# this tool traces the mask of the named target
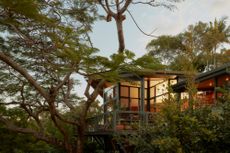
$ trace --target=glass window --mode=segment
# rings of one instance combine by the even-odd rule
[[[129,100],[128,98],[121,98],[120,101],[121,110],[128,110]]]
[[[154,106],[155,108],[154,99],[151,99],[150,102],[150,111],[153,112],[154,112]]]
[[[228,75],[222,75],[224,76],[219,76],[218,80],[217,81],[218,85],[216,86],[226,86],[227,85],[228,87],[230,80],[230,76]]]
[[[104,90],[104,95],[105,101],[108,101],[116,96],[115,92],[116,90],[116,86],[111,86],[113,87],[109,87],[105,89]]]
[[[138,98],[139,96],[138,88],[136,88],[130,87],[130,97],[133,98]]]
[[[149,81],[144,81],[144,85],[146,88],[148,83],[147,82]]]
[[[131,111],[138,111],[139,107],[139,100],[137,99],[131,99],[130,107]]]
[[[145,89],[145,97],[144,97],[146,100],[147,96],[147,89]]]
[[[154,88],[156,87],[152,87],[151,89],[150,87],[150,98],[154,97],[155,95],[155,93]]]
[[[156,97],[156,103],[162,103],[163,101],[163,97],[161,95],[160,97]]]
[[[128,87],[124,87],[122,85],[120,90],[121,96],[128,97],[129,96],[128,93]]]
[[[156,96],[163,94],[162,93],[162,89],[160,85],[159,85],[157,86],[156,87]]]
[[[144,103],[144,110],[147,111],[147,100],[145,100]]]
[[[157,96],[160,95],[164,94],[168,92],[168,88],[167,90],[168,86],[167,82],[164,82],[156,86],[156,94]]]

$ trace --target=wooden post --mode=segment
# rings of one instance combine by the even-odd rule
[[[171,93],[170,89],[171,85],[170,87],[171,83],[170,85],[170,79],[169,78],[167,84],[168,82],[168,88],[167,86],[168,90],[167,88],[168,92],[168,100],[170,100],[170,91]]]
[[[106,94],[103,90],[103,112],[104,124],[106,124],[106,115],[105,115],[107,110],[106,107],[105,102],[106,104]]]
[[[150,105],[151,107],[150,102],[150,80],[147,80],[147,98],[146,96],[147,102],[147,111],[151,112],[150,111]]]
[[[144,99],[145,93],[145,86],[144,77],[142,77],[141,80],[141,88],[140,95],[141,93],[140,98],[140,105],[141,103],[140,111],[142,122],[144,121],[144,109],[145,97]]]
[[[116,98],[113,109],[114,109],[113,112],[113,130],[116,131],[117,120],[118,121],[119,120],[119,116],[120,104],[120,83],[117,83],[116,88],[115,87],[116,93],[115,91],[116,95]]]
[[[116,90],[115,88],[116,92],[115,91],[116,95],[116,101],[115,105],[117,106],[115,106],[116,108],[114,109],[119,110],[120,110],[120,104],[121,106],[120,101],[120,83],[117,83]]]

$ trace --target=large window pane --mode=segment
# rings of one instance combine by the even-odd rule
[[[155,95],[154,87],[150,88],[150,98],[154,97]]]
[[[154,112],[154,106],[155,108],[154,99],[151,99],[150,102],[150,111],[153,112]]]
[[[121,110],[128,110],[129,99],[125,98],[121,98],[120,101]]]
[[[131,102],[130,107],[131,111],[138,111],[139,106],[138,101],[140,100],[136,99],[131,99]]]
[[[148,111],[147,108],[147,100],[145,100],[144,103],[144,110],[147,111]]]
[[[136,88],[130,87],[130,97],[133,98],[138,98],[139,97],[138,88]]]
[[[146,100],[147,96],[147,89],[145,89],[145,97],[144,97]]]
[[[128,93],[128,87],[124,87],[122,85],[120,90],[121,96],[128,97],[129,96]]]
[[[156,97],[156,103],[162,103],[163,101],[163,96],[159,96],[161,97]]]
[[[157,97],[159,95],[161,95],[168,92],[167,87],[168,89],[168,85],[167,82],[163,82],[165,83],[162,83],[156,86],[156,93]]]

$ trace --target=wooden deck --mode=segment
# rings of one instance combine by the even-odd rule
[[[103,135],[104,134],[118,133],[126,132],[130,132],[137,129],[140,125],[147,124],[151,123],[151,122],[154,117],[154,116],[156,113],[149,112],[131,111],[113,111],[111,112],[103,113],[103,114],[96,116],[90,119],[92,121],[89,125],[88,132],[88,134],[99,134]]]

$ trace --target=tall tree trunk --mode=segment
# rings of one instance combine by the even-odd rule
[[[117,15],[117,18],[115,19],[117,27],[118,39],[119,43],[119,47],[118,51],[119,53],[123,53],[123,52],[125,48],[124,36],[123,29],[123,25],[122,24],[123,20],[124,20],[122,15]]]
[[[85,123],[84,121],[81,121],[80,127],[79,125],[77,131],[78,132],[77,145],[77,153],[83,153],[85,138],[85,126],[86,128]]]
[[[69,144],[65,146],[66,151],[69,153],[74,153],[74,147],[70,144]]]

